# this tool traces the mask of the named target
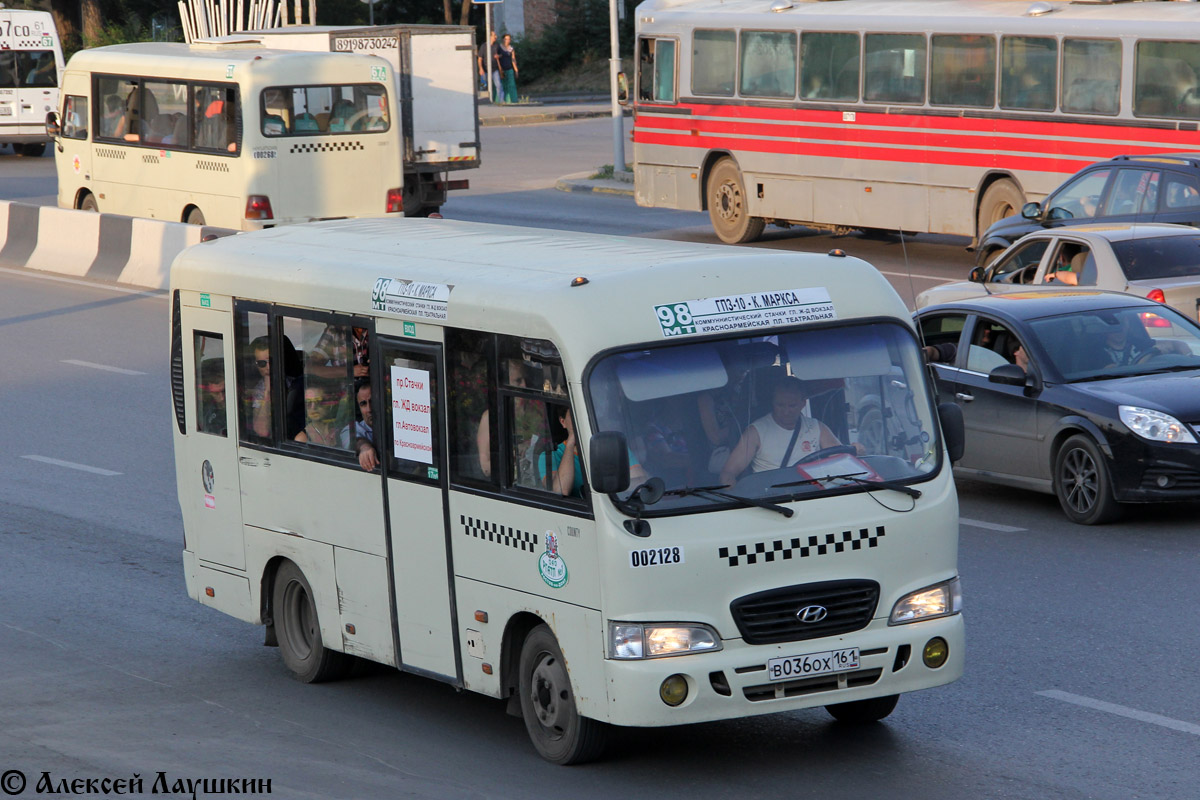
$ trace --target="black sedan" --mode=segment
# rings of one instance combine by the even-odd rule
[[[955,402],[962,408],[966,426],[966,452],[955,468],[957,475],[1056,494],[1068,519],[1081,524],[1097,524],[1116,518],[1120,504],[1200,499],[1200,326],[1168,306],[1116,292],[1080,292],[1067,294],[1011,293],[925,307],[915,315],[934,371],[939,402]]]

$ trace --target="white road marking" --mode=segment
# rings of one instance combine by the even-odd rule
[[[37,455],[24,455],[22,458],[42,463],[74,469],[105,476],[115,476],[120,475],[123,473],[90,466]]]
[[[1057,690],[1047,690],[1034,693],[1038,695],[1140,721],[1195,735],[1200,735],[1200,725],[1182,721],[1143,711],[1091,698]]]
[[[147,373],[138,371],[115,367],[78,360],[68,359],[61,362],[62,363],[91,368],[128,375],[146,375]]]
[[[975,527],[1001,532],[1009,533],[1026,531],[1028,529],[1010,526],[978,520],[959,517],[960,524]]]

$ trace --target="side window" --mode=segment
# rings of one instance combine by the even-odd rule
[[[657,43],[655,62],[654,101],[658,102],[671,103],[675,102],[675,44],[674,40],[660,39]]]
[[[1073,286],[1094,286],[1097,282],[1097,269],[1094,257],[1089,247],[1081,243],[1069,241],[1062,241],[1046,270],[1044,282],[1062,284]]]
[[[1144,211],[1153,211],[1155,204],[1161,173],[1157,171],[1134,169],[1122,169],[1117,172],[1102,213],[1107,216],[1131,215]]]
[[[441,444],[439,386],[436,349],[384,341],[381,349],[382,366],[386,389],[381,408],[385,409],[388,435],[383,437],[391,475],[421,482],[438,483],[441,475]]]
[[[999,366],[1010,363],[1018,364],[1024,368],[1027,364],[1022,346],[1018,338],[1005,326],[995,321],[980,316],[976,321],[969,345],[966,369],[986,374]]]
[[[86,96],[76,95],[68,95],[65,100],[61,134],[64,138],[75,139],[86,139],[88,135],[88,101]]]
[[[1200,42],[1139,41],[1136,46],[1134,97],[1134,114],[1138,116],[1170,117],[1188,119],[1200,119],[1200,87],[1195,76],[1200,75]]]
[[[222,335],[195,331],[193,345],[195,370],[196,410],[197,431],[223,437],[227,437],[228,421],[226,394],[225,364]]]
[[[741,63],[740,94],[745,96],[771,98],[794,98],[796,91],[796,34],[791,32],[773,32],[752,31],[741,33]]]
[[[957,344],[965,324],[966,315],[961,313],[933,315],[922,318],[920,323],[922,341],[928,345],[951,344]]]
[[[192,144],[195,149],[201,150],[233,153],[237,151],[237,134],[239,107],[236,87],[227,85],[197,84],[192,87],[193,97],[193,115]]]
[[[242,442],[262,444],[272,442],[274,425],[272,381],[274,375],[282,376],[282,370],[273,370],[274,351],[269,334],[269,317],[265,311],[238,309],[235,318],[235,348],[238,360],[236,367],[240,426],[239,437]],[[288,376],[289,385],[295,377]]]
[[[1095,216],[1104,188],[1111,174],[1111,169],[1099,169],[1087,173],[1072,180],[1047,201],[1047,216],[1052,219],[1089,218]]]
[[[873,102],[906,103],[919,104],[925,100],[926,40],[922,34],[867,34],[865,44],[865,100]]]
[[[736,81],[737,49],[735,32],[731,30],[697,30],[693,32],[692,53],[692,93],[699,95],[733,96]]]
[[[851,33],[805,33],[801,34],[801,98],[812,100],[831,100],[855,102],[859,97],[860,55],[859,35]]]
[[[1013,37],[1003,37],[1001,46],[1000,93],[1000,108],[1053,111],[1056,105],[1058,48],[1057,40],[1047,37]]]
[[[1116,40],[1065,39],[1063,46],[1062,87],[1062,108],[1064,112],[1073,113],[1115,115],[1119,110],[1120,72],[1121,66],[1121,43]]]
[[[965,35],[933,35],[931,41],[930,103],[938,105],[981,107],[993,107],[995,100],[996,50],[995,38],[988,36]]]
[[[1192,210],[1200,207],[1200,183],[1194,177],[1176,173],[1168,173],[1164,201],[1164,210],[1170,211],[1183,210]]]
[[[1048,239],[1036,239],[1019,246],[991,268],[986,278],[987,282],[1025,284],[1032,283],[1041,260],[1050,242]]]
[[[493,472],[492,465],[499,462],[493,455],[491,444],[495,441],[495,415],[491,413],[495,401],[494,335],[462,330],[448,330],[446,339],[447,353],[447,398],[449,406],[451,477],[455,482],[499,484],[499,475]]]
[[[45,88],[57,86],[57,73],[54,52],[50,50],[40,50],[36,51],[15,51],[17,76],[21,86]]]
[[[283,315],[282,320],[282,340],[294,346],[301,369],[298,377],[288,388],[286,406],[288,410],[287,437],[310,446],[346,451],[354,449],[356,413],[356,393],[353,376],[354,352],[351,336],[352,328],[346,321],[331,317],[305,318]],[[303,419],[298,423],[294,416],[297,403],[302,403]],[[302,393],[302,401],[295,398],[296,393]]]
[[[142,102],[138,80],[130,78],[110,77],[100,77],[95,79],[93,96],[96,97],[101,115],[98,136],[102,138],[129,141],[139,141],[141,132]]]
[[[168,146],[189,147],[189,132],[186,84],[146,80],[142,85],[142,119],[141,138],[143,142]]]

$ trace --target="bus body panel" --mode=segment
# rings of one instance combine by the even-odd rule
[[[45,128],[47,114],[57,109],[64,61],[57,31],[50,12],[0,8],[0,144],[33,145],[50,141]]]

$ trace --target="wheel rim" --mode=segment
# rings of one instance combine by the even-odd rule
[[[724,182],[716,190],[716,207],[719,216],[724,223],[732,225],[738,222],[742,214],[742,201],[740,189],[731,182]]]
[[[1072,449],[1065,456],[1060,479],[1067,505],[1078,514],[1084,514],[1091,510],[1099,494],[1099,477],[1097,465],[1092,457],[1083,449]]]
[[[284,631],[292,650],[300,660],[308,658],[312,651],[313,633],[313,614],[307,593],[300,583],[293,581],[284,590]]]
[[[1014,206],[1007,202],[1001,201],[994,205],[991,217],[989,221],[989,226],[1007,217],[1015,214],[1017,210]]]
[[[548,738],[557,740],[565,736],[570,719],[570,704],[566,676],[555,656],[546,651],[538,654],[537,662],[531,673],[531,689],[530,696],[535,715]]]

